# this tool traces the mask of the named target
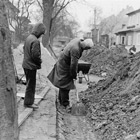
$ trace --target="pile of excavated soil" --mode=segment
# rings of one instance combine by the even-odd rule
[[[92,63],[91,70],[90,68],[90,73],[96,75],[101,76],[104,72],[108,76],[114,75],[118,69],[124,62],[128,60],[127,57],[128,57],[128,53],[126,49],[122,47],[119,48],[119,47],[114,48],[110,49],[104,48],[101,46],[96,46],[96,48],[92,49],[88,55],[84,54],[82,58],[82,60],[87,61],[91,63]]]
[[[80,94],[80,96],[87,107],[88,109],[87,117],[89,120],[94,130],[98,137],[98,139],[105,140],[133,140],[133,139],[137,140],[140,136],[139,137],[140,131],[140,53],[137,53],[135,56],[127,58],[127,61],[120,61],[121,65],[118,69],[116,73],[110,77],[104,80],[98,82],[98,84],[90,85],[90,87],[85,91]]]

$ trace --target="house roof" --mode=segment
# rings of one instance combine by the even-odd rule
[[[134,28],[133,31],[140,31],[140,27],[136,27],[138,28]]]
[[[119,34],[129,32],[136,31],[140,31],[140,26],[137,27],[129,29],[125,28],[121,30],[120,30],[114,34]]]
[[[139,12],[140,12],[140,9],[138,9],[136,10],[128,13],[125,15],[130,15],[135,14]]]
[[[101,34],[101,36],[108,36],[108,34]]]
[[[133,30],[131,29],[123,29],[118,31],[114,34],[116,34],[125,33]]]

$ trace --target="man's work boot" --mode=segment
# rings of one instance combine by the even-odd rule
[[[33,104],[31,105],[24,105],[24,107],[31,108],[33,108],[35,110],[39,108],[38,105]]]

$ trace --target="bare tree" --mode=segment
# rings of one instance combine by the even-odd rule
[[[20,42],[21,42],[22,38],[22,35],[25,31],[24,27],[23,29],[25,23],[27,22],[27,19],[28,21],[30,17],[28,16],[30,15],[29,8],[30,8],[33,3],[34,5],[35,0],[16,0],[18,1],[14,0],[11,0],[11,2],[19,11],[20,12],[15,12],[15,14],[11,16],[10,11],[6,12],[8,13],[8,21],[11,26],[16,32]]]
[[[16,92],[16,86],[15,79],[14,68],[12,60],[11,41],[10,36],[7,18],[5,10],[5,7],[4,0],[1,0],[0,3],[0,140],[18,140],[19,135],[18,132],[18,118],[17,111]]]
[[[58,37],[59,36],[63,37],[74,38],[77,33],[77,32],[79,25],[74,18],[74,17],[71,16],[66,9],[63,9],[59,14],[55,20],[55,22],[53,22],[51,30],[50,41],[51,45],[52,43],[54,38]]]
[[[68,4],[69,4],[74,1],[77,1],[75,0],[49,0],[45,1],[47,0],[42,0],[42,5],[39,1],[40,0],[36,0],[39,2],[38,3],[43,11],[43,22],[46,26],[47,28],[47,32],[45,36],[43,38],[43,42],[44,46],[46,46],[49,50],[48,46],[49,47],[50,40],[51,32],[53,24],[60,13],[60,12],[66,8]]]
[[[105,34],[109,35],[109,45],[112,45],[114,38],[114,29],[117,25],[119,22],[118,18],[114,15],[112,15],[102,20],[99,27],[100,29],[100,34]]]

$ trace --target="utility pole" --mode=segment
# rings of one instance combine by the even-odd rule
[[[96,29],[96,8],[94,8],[94,29]]]
[[[97,10],[95,6],[94,11],[94,22],[92,32],[92,39],[95,45],[97,44]]]
[[[96,8],[95,6],[94,11],[94,27],[95,37],[94,35],[95,40],[95,44],[97,44],[97,35],[96,22],[96,11],[97,13]]]

